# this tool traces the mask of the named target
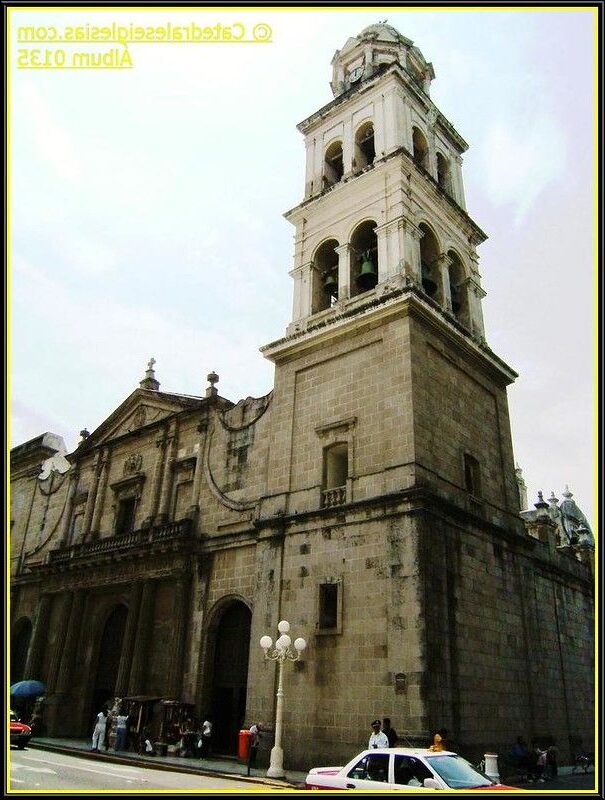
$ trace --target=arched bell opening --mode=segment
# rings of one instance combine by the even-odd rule
[[[123,604],[119,604],[112,609],[107,618],[100,639],[95,678],[88,717],[92,719],[110,701],[115,697],[119,669],[128,614],[128,608]]]
[[[359,224],[351,236],[351,260],[350,293],[352,297],[372,289],[377,285],[379,272],[377,238],[375,230],[377,222],[370,220]]]
[[[413,144],[413,158],[415,163],[420,167],[428,171],[429,167],[428,160],[428,144],[426,139],[421,130],[414,125],[412,138]]]
[[[437,168],[437,181],[439,186],[449,195],[451,195],[451,176],[450,163],[442,153],[437,152],[436,156]]]
[[[355,137],[354,159],[353,165],[355,173],[360,172],[374,162],[375,156],[374,127],[372,122],[368,121],[360,126],[356,132]]]
[[[334,239],[330,239],[320,245],[313,256],[313,261],[312,314],[330,308],[338,299],[338,264],[339,258],[336,249],[339,243]]]
[[[438,261],[440,253],[439,245],[436,237],[432,230],[422,222],[419,226],[422,235],[420,241],[421,275],[423,291],[430,297],[437,302],[442,304],[442,295]]]
[[[334,141],[327,149],[325,153],[324,162],[323,189],[332,186],[339,182],[342,178],[344,170],[342,141]]]
[[[458,321],[466,327],[470,327],[468,295],[467,288],[465,284],[465,270],[459,257],[455,252],[450,250],[447,254],[450,261],[448,268],[449,283],[452,308],[452,312]]]
[[[31,640],[32,632],[32,623],[28,618],[23,617],[15,623],[11,638],[10,661],[10,683],[12,684],[22,680],[28,677],[36,678],[37,676],[25,676],[25,666]]]

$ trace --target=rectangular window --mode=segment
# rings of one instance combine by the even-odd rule
[[[319,585],[318,604],[318,620],[317,627],[319,633],[340,633],[342,628],[342,585],[341,581],[328,581]]]
[[[481,497],[480,467],[479,462],[471,455],[467,453],[464,456],[464,471],[465,487],[467,491],[475,497]]]
[[[129,533],[134,529],[134,522],[136,502],[136,498],[132,497],[118,501],[119,503],[116,520],[115,534],[117,535]]]

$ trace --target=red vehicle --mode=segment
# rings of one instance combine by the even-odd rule
[[[32,733],[30,726],[20,721],[15,713],[11,709],[10,714],[10,744],[15,745],[20,749],[24,749],[30,740]]]

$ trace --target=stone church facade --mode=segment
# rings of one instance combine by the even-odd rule
[[[49,433],[11,450],[11,681],[35,677],[47,683],[45,722],[49,736],[88,736],[97,707],[114,696],[173,698],[192,704],[197,717],[214,716],[219,750],[233,751],[240,726],[274,719],[275,665],[265,661],[258,640],[284,618],[309,644],[301,661],[286,666],[285,755],[289,768],[346,760],[367,743],[369,720],[386,715],[409,741],[425,743],[436,728],[446,727],[463,755],[508,749],[518,735],[556,738],[564,759],[579,738],[588,746],[594,734],[592,542],[561,540],[551,513],[540,507],[522,520],[505,390],[517,375],[486,343],[477,249],[486,236],[466,212],[460,162],[467,145],[429,98],[433,69],[412,42],[382,23],[348,40],[333,58],[333,100],[299,125],[307,152],[304,199],[285,215],[295,228],[293,318],[283,337],[261,349],[275,365],[275,386],[267,396],[233,402],[220,396],[215,373],[198,397],[161,391],[152,360],[138,388],[67,457]]]

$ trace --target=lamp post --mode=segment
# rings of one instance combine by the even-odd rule
[[[279,638],[275,641],[275,647],[270,636],[264,635],[260,640],[260,645],[264,652],[266,660],[278,661],[278,684],[275,723],[275,742],[270,755],[270,764],[266,776],[278,778],[286,776],[283,767],[282,730],[283,702],[283,666],[286,660],[295,661],[299,659],[302,652],[306,647],[306,641],[302,638],[298,638],[294,641],[292,650],[292,642],[289,635],[290,625],[288,621],[283,620],[278,623]]]

